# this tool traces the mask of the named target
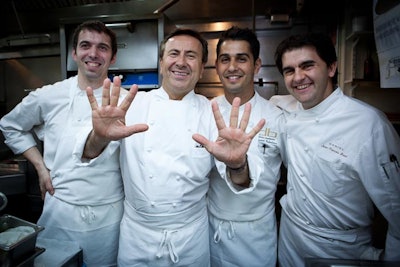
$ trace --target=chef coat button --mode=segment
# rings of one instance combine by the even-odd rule
[[[176,180],[179,181],[180,181],[180,176],[176,176]]]
[[[153,175],[149,175],[149,177],[151,180],[154,176]]]
[[[154,121],[153,120],[149,122],[150,125],[154,125]]]
[[[302,196],[302,198],[305,202],[307,200],[305,196]]]
[[[316,118],[315,121],[317,123],[319,123],[319,118]]]
[[[298,175],[301,177],[304,177],[304,175],[302,174]]]
[[[308,225],[311,223],[308,221],[304,222]]]
[[[175,208],[177,205],[178,204],[174,203],[171,205]]]
[[[147,152],[151,153],[150,152],[153,150],[151,148],[147,148]]]
[[[304,150],[306,152],[310,151],[309,150],[308,147],[305,147]]]
[[[155,202],[153,200],[151,203],[152,204],[150,205],[154,207],[155,206]]]

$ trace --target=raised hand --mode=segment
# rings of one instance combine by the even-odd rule
[[[232,168],[236,168],[242,166],[246,161],[246,155],[252,140],[257,133],[261,130],[265,123],[264,119],[260,120],[254,128],[248,133],[245,132],[248,124],[251,111],[251,103],[246,103],[243,115],[239,124],[239,116],[240,98],[237,97],[233,100],[230,118],[229,126],[227,127],[221,113],[220,113],[218,105],[216,101],[212,101],[212,108],[218,131],[218,139],[214,142],[211,141],[199,134],[194,134],[193,139],[205,147],[207,151],[214,155],[215,158],[223,162],[228,166]]]
[[[121,81],[119,77],[115,76],[113,80],[112,90],[110,89],[111,85],[111,81],[107,78],[103,84],[103,90],[101,107],[99,106],[93,94],[93,88],[88,87],[86,91],[92,110],[92,120],[94,133],[99,137],[109,141],[114,140],[118,140],[136,133],[146,131],[149,127],[145,124],[139,124],[128,126],[125,125],[125,115],[133,100],[138,90],[138,85],[133,85],[128,93],[119,106],[118,107],[119,98],[120,100]]]
[[[127,126],[125,123],[125,116],[127,111],[136,95],[138,88],[137,84],[132,86],[126,96],[118,106],[118,103],[120,98],[121,84],[121,79],[116,75],[113,80],[112,89],[111,89],[111,81],[106,78],[103,84],[102,102],[100,107],[93,93],[93,89],[89,87],[86,90],[92,111],[92,119],[93,129],[86,142],[84,153],[84,158],[93,158],[99,155],[103,149],[110,141],[117,140],[127,137],[133,134],[145,131],[148,129],[148,125],[144,124],[138,124]]]

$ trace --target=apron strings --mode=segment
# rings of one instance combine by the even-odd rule
[[[213,237],[215,243],[219,243],[219,242],[221,238],[222,226],[225,222],[226,221],[220,221],[218,225],[217,230],[214,235],[214,239]],[[235,230],[234,225],[232,221],[228,221],[229,223],[229,227],[227,232],[228,238],[228,239],[232,240],[235,236]]]
[[[157,258],[161,258],[162,256],[162,252],[164,247],[166,246],[167,248],[172,262],[175,263],[179,262],[179,255],[176,253],[174,244],[171,239],[172,234],[178,231],[175,230],[173,231],[164,230],[163,233],[163,237],[160,243],[157,254],[156,253]]]

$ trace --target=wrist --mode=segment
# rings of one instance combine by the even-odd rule
[[[231,167],[227,165],[227,169],[232,172],[242,172],[247,169],[248,163],[247,159],[247,155],[246,154],[246,158],[244,163],[238,167]]]

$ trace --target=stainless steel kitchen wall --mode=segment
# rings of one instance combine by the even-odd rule
[[[0,92],[3,108],[1,116],[10,111],[17,104],[31,91],[44,85],[56,82],[61,79],[60,61],[60,57],[56,55],[47,55],[45,56],[38,56],[22,58],[15,58],[0,60]]]

